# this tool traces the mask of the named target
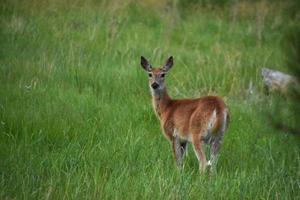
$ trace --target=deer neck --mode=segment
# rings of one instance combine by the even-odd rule
[[[171,99],[168,94],[166,88],[162,88],[164,89],[155,90],[157,91],[152,91],[152,97],[153,105],[155,112],[160,119],[161,117],[161,116],[166,110],[168,106],[171,101]]]

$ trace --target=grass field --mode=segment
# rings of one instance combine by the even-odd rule
[[[215,6],[191,4],[196,1],[158,1],[154,0],[136,1],[132,0],[116,1],[27,1],[7,0],[0,3],[0,199],[300,199],[300,153],[299,137],[268,127],[266,114],[274,110],[273,96],[264,96],[260,71],[261,67],[270,67],[287,72],[285,51],[282,47],[285,30],[299,22],[287,16],[291,4],[276,2],[240,2]],[[217,168],[217,173],[213,176],[199,174],[196,156],[190,147],[183,171],[177,170],[168,142],[161,133],[160,127],[151,106],[151,98],[147,82],[147,76],[140,66],[140,55],[147,57],[154,66],[163,64],[168,56],[173,55],[175,64],[167,79],[169,94],[175,98],[196,97],[209,94],[222,96],[230,108],[232,118],[230,128],[225,136]],[[247,92],[250,83],[253,83],[253,95]]]

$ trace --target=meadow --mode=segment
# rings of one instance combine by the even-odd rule
[[[238,1],[217,5],[192,1],[143,0],[106,1],[12,0],[3,0],[0,5],[0,193],[0,199],[283,199],[300,199],[300,153],[299,137],[276,129],[268,124],[267,115],[275,110],[274,95],[265,96],[260,71],[263,66],[288,72],[286,64],[288,58],[283,47],[286,29],[298,23],[297,18],[290,17],[293,2],[267,1]],[[174,56],[174,66],[166,78],[169,94],[174,98],[194,98],[206,95],[218,95],[224,98],[230,109],[232,117],[230,127],[224,138],[216,173],[200,175],[196,157],[190,145],[183,170],[178,170],[173,159],[170,145],[161,132],[159,123],[152,109],[150,93],[146,75],[140,66],[140,55],[146,56],[154,66],[161,66],[170,55]],[[293,123],[294,117],[286,120]]]

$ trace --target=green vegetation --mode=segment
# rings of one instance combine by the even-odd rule
[[[0,192],[0,199],[300,199],[300,174],[299,137],[276,130],[268,126],[266,113],[274,109],[272,96],[263,95],[260,67],[270,67],[286,71],[287,58],[282,47],[285,30],[297,23],[297,18],[289,16],[289,9],[294,5],[290,2],[230,2],[224,1],[216,6],[195,1],[160,1],[156,0],[138,1],[131,0],[119,1],[46,1],[32,0],[28,1],[6,0],[0,4]],[[169,94],[175,98],[195,97],[210,94],[223,96],[230,108],[232,121],[223,143],[216,176],[200,175],[198,171],[198,161],[190,147],[183,172],[176,169],[168,142],[161,133],[159,123],[152,110],[146,75],[140,67],[140,55],[146,56],[154,65],[162,65],[168,56],[173,55],[175,64],[167,79]],[[248,94],[249,84],[253,82],[253,95]]]

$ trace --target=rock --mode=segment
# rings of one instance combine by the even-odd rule
[[[289,90],[289,88],[294,87],[299,84],[297,78],[293,76],[286,74],[282,72],[266,68],[262,68],[261,73],[262,77],[263,75],[264,84],[267,90],[267,92],[277,91],[281,93],[286,94]]]

